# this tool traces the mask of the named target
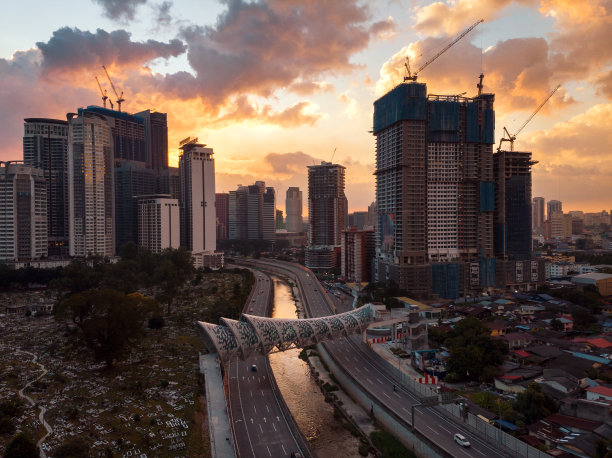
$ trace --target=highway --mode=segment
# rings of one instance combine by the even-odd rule
[[[275,382],[266,356],[254,356],[245,361],[233,361],[226,367],[228,406],[238,457],[289,457],[292,452],[300,452],[304,457],[311,456],[306,440],[299,430],[275,387]],[[252,295],[243,312],[249,314],[267,316],[269,303],[272,293],[273,283],[268,275],[255,271],[256,284]]]
[[[380,363],[380,357],[369,348],[358,335],[345,339],[331,341],[322,344],[331,356],[360,386],[381,407],[407,428],[411,428],[412,424],[411,414],[412,406],[419,403],[418,399],[407,390],[401,387],[401,382]],[[505,457],[511,455],[474,435],[461,425],[430,407],[417,407],[415,411],[415,429],[440,450],[454,457]],[[296,276],[302,292],[302,299],[309,314],[314,317],[329,315],[350,308],[350,302],[334,304],[312,272],[297,264],[278,261],[258,260],[259,265],[267,265],[277,269],[282,268]],[[460,433],[468,438],[472,445],[469,449],[461,447],[453,439],[454,433]],[[394,385],[398,386],[397,391],[392,390]]]

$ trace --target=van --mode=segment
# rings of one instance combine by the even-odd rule
[[[471,444],[470,443],[468,439],[464,436],[461,434],[457,433],[455,434],[454,435],[454,441],[456,442],[463,447],[470,447]]]

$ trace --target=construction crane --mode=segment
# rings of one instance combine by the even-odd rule
[[[407,59],[405,66],[408,74],[404,77],[404,81],[416,81],[419,73],[423,70],[433,62],[455,44],[471,31],[477,26],[484,21],[482,18],[469,27],[453,40],[422,65],[412,74],[410,70],[409,60]]]
[[[103,103],[103,107],[106,108],[106,101],[108,100],[107,91],[102,89],[101,85],[96,75],[95,77],[96,81],[100,90],[100,91],[102,98]]]
[[[509,133],[506,127],[503,128],[504,132],[504,136],[500,140],[500,142],[497,150],[500,151],[503,142],[510,142],[510,151],[514,151],[514,142],[517,136],[526,126],[534,117],[562,85],[557,85],[527,119],[513,135]]]
[[[479,82],[477,85],[478,92],[478,96],[480,96],[482,93],[483,87],[483,83],[484,75],[482,72],[479,76]]]
[[[118,111],[121,112],[121,103],[125,101],[123,97],[123,92],[122,90],[121,95],[118,94],[105,66],[103,65],[102,67],[104,70],[111,86],[117,98],[116,102],[118,106]]]

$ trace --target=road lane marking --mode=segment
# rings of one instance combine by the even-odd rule
[[[487,456],[487,455],[480,451],[476,449],[475,450],[475,451],[483,456]]]
[[[263,429],[261,425],[262,424],[258,424],[260,428],[261,433],[263,433]]]
[[[281,446],[283,451],[283,455],[286,455],[286,449],[285,451],[284,446],[282,443]]]
[[[266,403],[266,407],[268,414],[270,411],[270,410],[267,404]]]
[[[252,390],[250,390],[249,392],[250,394],[251,399],[253,396]]]
[[[408,413],[410,413],[408,410],[403,407],[401,409]]]
[[[440,425],[438,425],[439,428],[445,431],[449,434],[452,433],[449,430]]]
[[[394,393],[396,397],[400,398],[401,400],[402,396],[397,393]]]
[[[384,384],[384,382],[379,379],[376,380],[381,384]]]
[[[387,393],[383,392],[383,396],[384,394],[387,398],[391,399],[391,398]]]
[[[275,424],[272,423],[272,425],[274,429],[274,430],[276,433],[277,429],[275,425]]]
[[[370,380],[370,379],[366,377],[366,380],[371,384],[373,384],[372,380]]]
[[[431,430],[434,434],[439,435],[439,433],[428,425],[425,425],[427,428]]]
[[[257,413],[257,410],[255,404],[253,404],[253,407],[256,413]]]
[[[269,446],[266,446],[269,454],[271,457],[272,455],[270,451]]]
[[[263,390],[260,389],[260,391],[262,395],[262,397],[265,397]]]

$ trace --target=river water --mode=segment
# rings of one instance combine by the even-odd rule
[[[283,352],[269,355],[270,363],[279,388],[286,403],[294,417],[301,431],[308,440],[313,451],[321,458],[339,458],[356,456],[359,443],[342,425],[341,421],[334,418],[332,406],[324,401],[324,396],[310,373],[309,366],[298,357],[300,349],[293,349]],[[285,282],[273,277],[274,287],[274,307],[272,313],[273,318],[297,318],[296,306],[292,296],[290,287]]]

